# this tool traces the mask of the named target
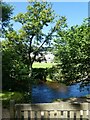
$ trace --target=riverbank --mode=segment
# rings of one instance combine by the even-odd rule
[[[89,95],[82,97],[76,98],[62,99],[58,99],[52,103],[61,102],[67,102],[71,103],[69,102],[77,104],[85,102],[90,102],[90,93]],[[9,108],[3,108],[2,106],[2,118],[4,119],[8,118],[9,120],[10,116],[10,112]]]
[[[80,97],[73,97],[65,99],[58,99],[52,102],[70,102],[77,103],[90,102],[90,94],[88,94],[88,95]]]
[[[77,85],[67,86],[66,85],[61,83],[62,84],[55,82],[48,82],[48,81],[44,83],[39,85],[34,85],[32,89],[32,103],[49,103],[56,100],[56,101],[65,100],[69,99],[70,98],[74,99],[74,97],[76,98],[83,97],[87,95],[89,95],[88,97],[90,96],[90,94],[89,96],[90,92],[88,90],[90,89],[86,90],[88,89],[86,87],[83,92],[83,90],[80,91],[78,83]],[[3,102],[3,107],[7,107],[5,108],[9,107],[10,101],[10,100],[14,99],[16,102],[17,103],[24,103],[22,102],[26,103],[26,99],[30,99],[30,95],[29,97],[27,93],[27,96],[25,96],[26,92],[25,94],[20,92],[11,92],[3,91],[3,93],[0,93],[0,100],[4,101]],[[88,87],[89,88],[90,88],[90,86]]]
[[[14,100],[13,99],[18,103],[20,103],[22,101],[24,94],[19,92],[14,92],[2,91],[4,92],[0,93],[0,101],[2,101],[2,107],[5,108],[9,108],[10,104],[10,100]]]

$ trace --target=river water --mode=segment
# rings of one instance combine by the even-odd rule
[[[31,102],[36,103],[47,103],[52,102],[57,99],[62,98],[78,97],[79,97],[90,94],[90,86],[87,86],[81,89],[80,88],[80,84],[77,84],[66,87],[58,87],[62,89],[54,89],[54,88],[49,86],[45,84],[40,84],[42,85],[34,86],[33,85],[32,94],[32,99],[33,101]]]

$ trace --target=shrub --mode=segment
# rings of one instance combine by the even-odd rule
[[[47,73],[47,68],[33,68],[33,75],[32,76],[35,83],[39,83],[41,81],[46,81]]]
[[[54,81],[60,82],[64,82],[61,71],[60,66],[60,64],[58,64],[52,67],[53,68],[48,68],[47,73],[48,73],[48,77]]]

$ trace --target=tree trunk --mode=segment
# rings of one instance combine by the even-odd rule
[[[32,63],[30,63],[29,68],[29,72],[28,85],[28,96],[30,100],[27,100],[32,103],[32,84],[33,80],[32,75]]]
[[[28,89],[29,87],[28,91],[31,102],[32,102],[32,91],[33,79],[33,75],[32,77],[33,73],[33,69],[32,66],[35,60],[36,56],[36,55],[35,53],[33,58],[31,58],[30,54],[31,56],[31,49],[29,52],[29,74],[28,87],[29,85]]]
[[[29,68],[29,78],[33,77],[32,76],[32,63],[30,63]]]

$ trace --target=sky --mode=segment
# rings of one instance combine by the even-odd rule
[[[52,2],[53,5],[52,8],[55,12],[57,14],[62,16],[66,16],[68,25],[70,26],[78,24],[79,25],[82,23],[84,19],[88,17],[88,2]],[[8,3],[14,6],[14,12],[13,16],[14,16],[21,12],[26,12],[26,7],[28,4],[28,2],[10,2]],[[16,23],[18,24],[14,24],[14,27],[17,31],[20,27],[20,24]]]

